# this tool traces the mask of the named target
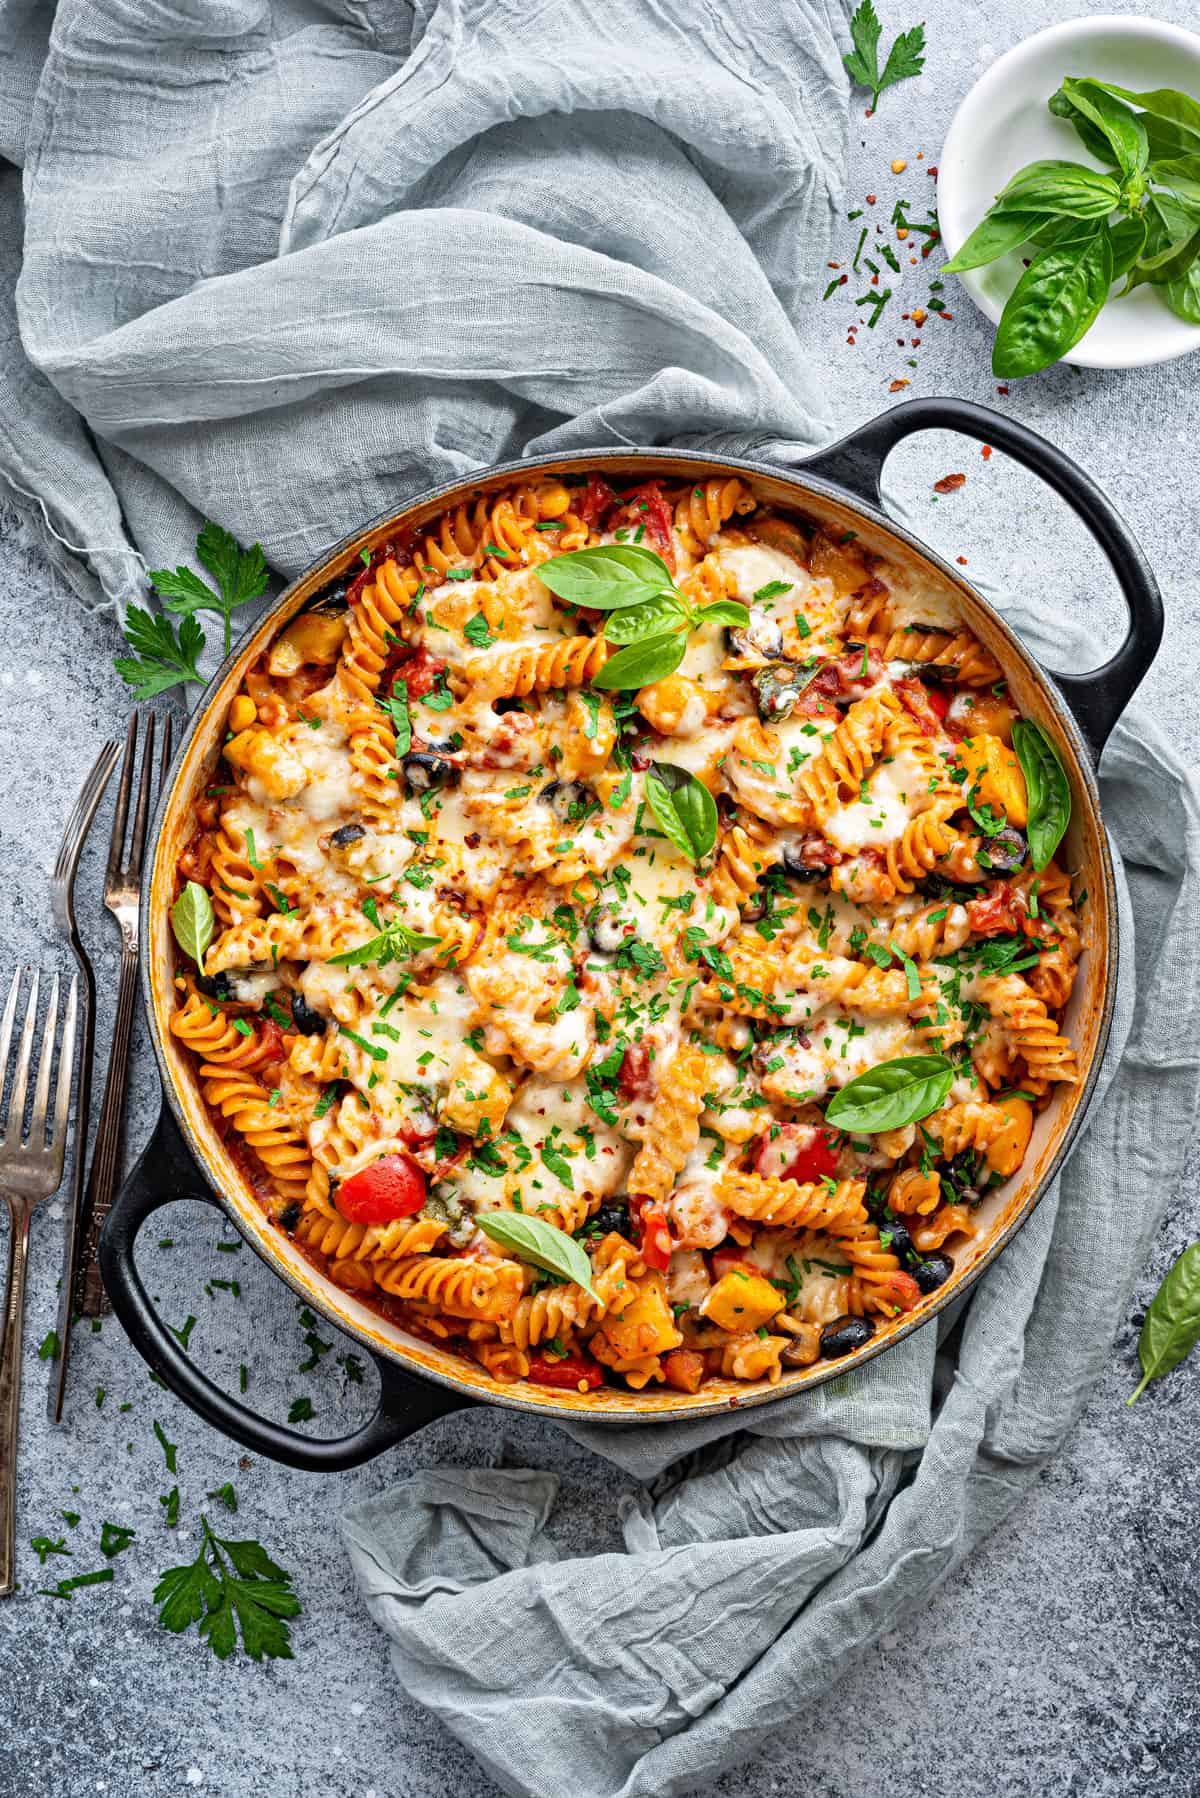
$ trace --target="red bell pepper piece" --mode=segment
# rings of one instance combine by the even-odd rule
[[[657,1204],[643,1204],[640,1214],[640,1231],[639,1254],[649,1268],[658,1271],[666,1271],[674,1246],[665,1211]]]
[[[532,1382],[564,1390],[584,1387],[591,1391],[604,1384],[603,1370],[593,1358],[578,1354],[557,1358],[537,1354],[530,1357],[528,1379]]]

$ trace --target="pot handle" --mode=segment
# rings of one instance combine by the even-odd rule
[[[802,468],[847,488],[881,510],[880,476],[888,455],[904,438],[932,428],[954,430],[1000,449],[1043,478],[1083,520],[1113,568],[1130,614],[1129,631],[1115,655],[1101,667],[1084,675],[1053,673],[1097,762],[1111,730],[1150,667],[1163,635],[1164,617],[1159,588],[1142,549],[1117,509],[1093,480],[1056,446],[1020,423],[993,410],[947,396],[903,402],[807,460]]]
[[[118,1193],[103,1228],[99,1245],[100,1268],[115,1312],[138,1352],[184,1403],[215,1428],[270,1459],[311,1472],[332,1472],[356,1466],[394,1446],[428,1423],[473,1401],[403,1373],[390,1361],[373,1354],[380,1378],[380,1399],[375,1413],[354,1433],[331,1439],[314,1439],[264,1418],[225,1393],[194,1365],[154,1307],[134,1261],[134,1246],[142,1225],[160,1208],[179,1199],[199,1199],[219,1208],[219,1202],[195,1166],[168,1106],[164,1104],[152,1138]]]

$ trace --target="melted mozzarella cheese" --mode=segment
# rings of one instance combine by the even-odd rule
[[[909,752],[901,750],[890,761],[878,763],[868,777],[864,796],[835,811],[826,822],[825,833],[836,847],[848,853],[893,843],[901,837],[927,785],[927,778]]]

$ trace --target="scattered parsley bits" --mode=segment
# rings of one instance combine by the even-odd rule
[[[163,1450],[168,1473],[176,1473],[177,1445],[169,1441],[160,1423],[156,1418],[153,1422],[153,1431]]]
[[[101,1526],[100,1547],[103,1554],[110,1559],[125,1551],[134,1539],[137,1532],[132,1527],[115,1524],[105,1520]]]
[[[114,1578],[113,1568],[109,1567],[59,1580],[55,1587],[38,1589],[40,1595],[48,1596],[71,1601],[75,1591],[83,1588],[111,1582]]]

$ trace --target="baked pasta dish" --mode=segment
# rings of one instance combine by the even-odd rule
[[[1061,1021],[1081,949],[1080,897],[1054,853],[1068,821],[1070,794],[1054,745],[1013,707],[1002,667],[919,576],[766,506],[741,478],[619,487],[574,473],[478,494],[381,548],[286,626],[244,677],[178,873],[175,1035],[191,1053],[202,1094],[269,1216],[328,1277],[419,1337],[474,1359],[496,1380],[575,1389],[661,1384],[693,1394],[709,1379],[777,1383],[782,1371],[851,1352],[910,1313],[951,1274],[985,1194],[1020,1168],[1037,1112],[1078,1069]]]

